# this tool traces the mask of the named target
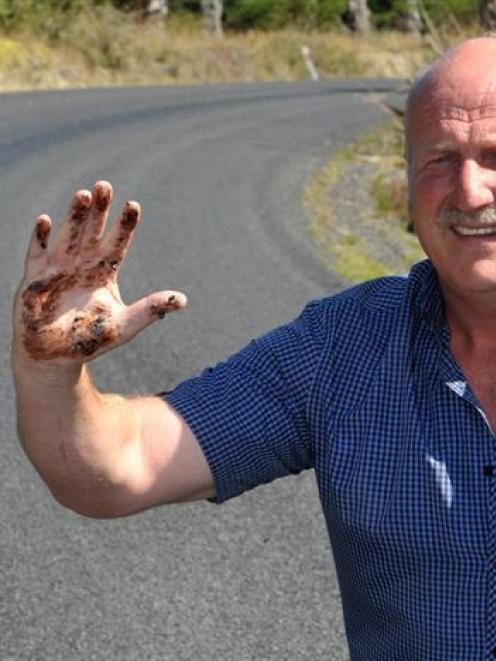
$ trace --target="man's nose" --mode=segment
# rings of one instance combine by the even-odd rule
[[[462,210],[471,210],[495,203],[495,198],[494,194],[496,190],[496,172],[495,170],[482,167],[477,161],[467,159],[460,164],[459,176],[455,192],[457,207]]]

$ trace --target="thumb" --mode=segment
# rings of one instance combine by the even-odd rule
[[[187,299],[184,293],[174,291],[161,291],[150,295],[139,300],[127,307],[126,312],[126,319],[122,329],[122,341],[126,342],[130,340],[138,333],[156,320],[163,317],[167,314],[185,308],[187,304]]]

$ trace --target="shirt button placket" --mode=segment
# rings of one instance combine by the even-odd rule
[[[489,531],[488,546],[488,576],[486,614],[487,612],[487,646],[489,659],[496,659],[496,471],[495,466],[487,464],[483,469],[484,479],[487,480],[488,498]]]

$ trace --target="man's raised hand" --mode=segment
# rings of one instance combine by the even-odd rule
[[[83,363],[104,352],[128,341],[149,324],[167,313],[186,307],[186,297],[181,292],[169,291],[156,292],[128,306],[122,302],[117,282],[118,273],[140,219],[140,208],[138,202],[127,202],[121,212],[105,235],[105,227],[112,196],[112,187],[108,182],[100,181],[93,186],[93,191],[79,190],[74,196],[68,212],[56,236],[51,240],[52,220],[45,214],[38,216],[31,239],[26,259],[24,276],[16,296],[14,315],[14,349],[30,359],[68,364]]]

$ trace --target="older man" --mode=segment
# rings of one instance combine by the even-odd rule
[[[128,340],[157,317],[186,305],[179,292],[158,292],[126,308],[120,299],[116,276],[139,218],[139,205],[129,202],[106,237],[104,228],[111,197],[111,185],[99,181],[92,192],[78,191],[59,233],[49,248],[50,218],[44,215],[37,220],[15,306],[13,364],[17,390],[19,433],[24,448],[58,500],[78,512],[95,517],[119,516],[164,503],[206,498],[221,502],[266,481],[314,467],[338,572],[352,660],[483,659],[496,657],[496,375],[496,39],[482,38],[465,41],[432,66],[411,91],[408,104],[407,133],[411,217],[429,259],[415,266],[407,277],[392,277],[369,282],[330,298],[310,303],[297,320],[261,337],[223,363],[159,396],[129,398],[96,392],[85,364],[97,355]]]

